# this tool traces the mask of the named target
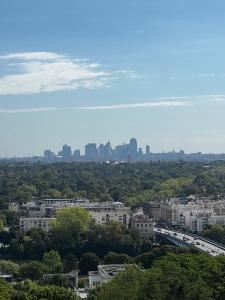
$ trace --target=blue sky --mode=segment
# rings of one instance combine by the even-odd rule
[[[109,0],[24,0],[16,1],[0,0],[0,133],[1,139],[0,156],[25,155],[41,154],[43,150],[49,148],[57,152],[63,143],[69,143],[73,149],[82,148],[86,142],[106,142],[110,139],[113,145],[128,141],[130,137],[135,136],[141,145],[150,144],[153,152],[183,149],[188,152],[225,152],[225,22],[224,14],[225,4],[224,0]]]

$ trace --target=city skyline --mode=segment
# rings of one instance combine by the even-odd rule
[[[188,152],[224,152],[225,146],[225,89],[224,84],[225,74],[224,51],[225,20],[224,15],[225,3],[221,0],[215,2],[203,0],[176,0],[172,1],[158,0],[130,0],[118,1],[87,0],[77,1],[45,0],[35,1],[23,0],[11,2],[2,0],[0,4],[0,37],[3,42],[0,48],[0,134],[1,138],[0,157],[10,156],[39,155],[45,147],[56,151],[58,146],[67,143],[80,148],[89,141],[101,142],[110,139],[115,146],[135,135],[142,146],[150,142],[155,152],[183,149]]]
[[[183,149],[166,151],[152,151],[152,147],[148,144],[141,146],[135,137],[131,137],[129,141],[118,144],[113,146],[111,141],[101,143],[89,142],[81,147],[73,147],[68,144],[64,144],[55,151],[49,148],[44,150],[42,154],[35,155],[4,157],[0,157],[0,160],[16,162],[44,162],[48,163],[63,162],[71,163],[69,162],[130,162],[153,161],[177,161],[181,160],[186,161],[213,162],[211,161],[225,160],[225,153],[218,153],[194,152],[186,153]]]

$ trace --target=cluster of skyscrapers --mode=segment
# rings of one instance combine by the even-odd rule
[[[118,145],[113,149],[110,142],[107,142],[105,145],[101,143],[98,147],[96,143],[88,143],[85,147],[85,151],[84,155],[81,155],[81,151],[79,150],[72,151],[71,147],[67,145],[63,145],[62,150],[58,152],[58,156],[50,150],[44,150],[44,160],[48,162],[61,161],[67,162],[78,161],[135,161],[150,160],[150,147],[148,144],[146,147],[145,152],[143,152],[142,148],[138,148],[137,140],[135,138],[131,138],[129,144]]]

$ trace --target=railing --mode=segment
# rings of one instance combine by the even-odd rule
[[[189,235],[189,237],[193,237],[195,239],[201,240],[218,248],[225,251],[225,245],[222,244],[214,241],[210,239],[208,239],[204,237],[200,236],[196,234],[188,233],[177,230],[172,230],[167,228],[163,228],[157,227],[157,229],[161,229],[170,231],[174,233],[179,233],[184,235],[188,237]],[[162,234],[164,233],[161,232],[157,232]],[[174,237],[176,237],[175,235]]]

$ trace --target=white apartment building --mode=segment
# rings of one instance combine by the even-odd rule
[[[225,225],[225,215],[214,215],[209,218],[208,219],[208,225]]]
[[[51,222],[56,219],[54,218],[20,218],[20,230],[26,232],[31,230],[32,229],[37,228],[35,229],[40,229],[48,233],[51,228]]]
[[[19,213],[24,217],[33,219],[38,218],[50,218],[54,217],[57,211],[66,207],[80,207],[86,209],[90,214],[92,218],[96,224],[106,224],[110,223],[114,221],[122,223],[124,226],[128,226],[130,221],[130,215],[131,209],[120,202],[90,202],[89,200],[73,199],[45,199],[47,200],[32,201],[25,204],[20,205],[12,202],[9,206],[10,211],[15,211]]]
[[[196,203],[198,202],[189,202],[185,204],[181,204],[177,199],[166,203],[161,203],[161,220],[165,222],[169,225],[173,226],[187,229],[194,232],[201,232],[208,224],[208,218],[212,216],[214,212],[213,206],[207,203],[203,202]]]
[[[130,221],[130,215],[131,211],[130,207],[126,207],[123,203],[119,202],[108,202],[100,203],[94,202],[90,202],[88,203],[84,203],[78,206],[82,207],[88,211],[91,215],[96,224],[107,224],[113,222],[113,221],[122,223],[124,226],[128,226]]]
[[[88,273],[89,277],[89,288],[92,289],[101,284],[106,283],[110,281],[119,273],[126,270],[126,268],[130,265],[126,264],[110,264],[108,265],[99,265],[98,267],[98,271],[91,271]]]
[[[182,201],[182,199],[175,198],[165,202],[161,203],[161,220],[169,225],[187,229],[194,232],[202,232],[208,225],[212,225],[219,224],[225,225],[225,200],[213,200],[208,198],[200,199],[189,201]]]
[[[131,209],[120,202],[90,202],[89,200],[71,199],[47,199],[45,200],[33,201],[20,205],[16,203],[9,203],[9,209],[18,213],[22,216],[21,221],[21,229],[26,231],[32,228],[41,228],[48,232],[48,224],[46,224],[47,220],[53,219],[57,211],[66,207],[80,207],[86,209],[90,214],[92,218],[96,224],[108,224],[112,222],[118,222],[122,224],[127,227],[130,221],[130,215]],[[43,224],[43,229],[42,226],[42,222]]]

